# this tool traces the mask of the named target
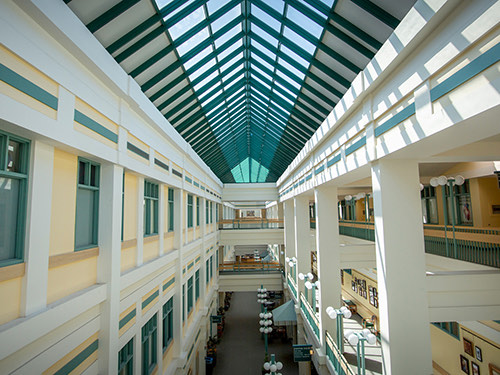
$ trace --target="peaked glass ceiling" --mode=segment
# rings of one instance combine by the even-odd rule
[[[413,4],[413,0],[150,0],[64,0],[116,60],[138,83],[147,96],[223,182],[275,182],[340,99],[356,76],[367,64]]]

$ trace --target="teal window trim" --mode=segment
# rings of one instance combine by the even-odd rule
[[[188,228],[192,228],[193,226],[193,196],[189,194],[188,193],[187,200],[187,226]]]
[[[198,300],[200,296],[200,270],[197,270],[195,273],[195,301],[199,301]]]
[[[209,212],[210,220],[210,224],[214,223],[213,222],[213,203],[214,202],[210,201],[210,214]]]
[[[144,181],[144,237],[158,234],[159,202],[159,185],[148,181]]]
[[[209,267],[209,261],[207,258],[205,269],[206,267],[206,285],[208,285],[210,280]]]
[[[125,171],[123,171],[122,184],[122,198],[121,217],[121,239],[122,243],[124,239],[124,203],[125,197],[124,199],[125,187]]]
[[[205,214],[206,218],[205,221],[207,225],[209,222],[209,203],[207,200],[205,203]]]
[[[157,364],[157,353],[156,349],[157,345],[157,315],[155,314],[142,328],[142,374],[147,375],[151,374],[154,370]]]
[[[460,341],[460,333],[459,324],[456,322],[433,322],[432,324],[443,331],[447,333],[456,339]]]
[[[220,269],[219,268],[219,250],[216,250],[216,270]]]
[[[188,279],[187,284],[187,312],[189,315],[193,309],[193,276],[192,276]]]
[[[133,356],[134,358],[133,338],[119,351],[118,360],[118,374],[122,373],[131,374],[133,373]]]
[[[196,197],[196,225],[199,226],[200,224],[200,198],[198,197]]]
[[[75,221],[75,251],[83,250],[98,246],[98,229],[99,207],[99,197],[100,175],[100,164],[85,158],[79,157],[78,160],[77,187],[76,217],[77,219],[79,211],[78,204],[78,194],[85,190],[89,191],[93,191],[93,216],[91,219],[91,238],[89,243],[83,245],[77,246],[77,234],[80,229],[76,218]],[[94,170],[94,179],[92,182],[92,170]]]
[[[174,231],[174,191],[172,188],[168,188],[168,215],[169,219],[168,226],[168,232],[170,232]]]
[[[0,179],[6,178],[18,180],[19,184],[17,208],[16,229],[14,233],[8,233],[14,236],[14,256],[0,261],[0,267],[16,264],[24,261],[24,247],[27,209],[28,179],[30,148],[30,141],[7,132],[0,131]],[[9,143],[11,140],[20,144],[19,161],[19,170],[14,172],[9,170]]]
[[[214,278],[213,277],[213,254],[210,258],[210,279]]]
[[[163,336],[162,341],[163,349],[164,353],[173,339],[173,296],[163,305]]]

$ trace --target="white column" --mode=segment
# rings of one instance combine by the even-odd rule
[[[309,197],[302,195],[304,196],[298,196],[294,198],[294,212],[295,216],[294,219],[295,249],[297,261],[296,276],[296,280],[298,292],[298,299],[300,299],[300,292],[304,293],[304,280],[298,279],[298,274],[302,273],[306,274],[311,271],[311,252],[309,235],[310,237],[309,210]]]
[[[136,262],[137,268],[143,264],[143,256],[144,234],[144,177],[138,177],[137,202],[137,247]]]
[[[295,257],[295,237],[294,230],[295,226],[294,219],[294,204],[293,200],[288,200],[284,202],[284,224],[285,246],[285,255],[290,258]],[[288,264],[289,263],[285,264],[286,273],[290,273],[290,268]]]
[[[163,184],[159,184],[159,198],[158,202],[159,218],[158,222],[159,244],[159,254],[161,257],[164,253],[164,245],[165,223],[165,196],[166,186]]]
[[[106,163],[101,166],[101,174],[99,212],[99,249],[97,283],[106,284],[107,298],[101,305],[101,312],[100,316],[101,326],[99,333],[99,372],[112,374],[118,372],[119,330],[118,324],[120,311],[120,292],[121,236],[121,224],[123,168],[119,166]]]
[[[26,246],[26,252],[24,257],[26,265],[23,288],[24,288],[21,316],[28,316],[45,308],[47,301],[47,287],[50,241],[50,223],[52,199],[52,192],[54,157],[54,147],[35,140],[32,144],[33,151],[32,156],[28,206]]]
[[[202,243],[200,257],[200,300],[206,305],[205,297],[206,299],[206,271],[205,266],[206,258],[205,237],[206,233],[205,218],[205,207],[207,200],[203,197],[201,197],[200,214],[200,226]]]
[[[184,218],[184,211],[182,208],[184,204],[183,199],[183,191],[180,189],[174,189],[174,248],[178,250],[178,256],[175,275],[175,293],[173,297],[173,338],[178,345],[174,345],[175,351],[173,356],[179,356],[183,348],[182,321],[182,310],[184,306],[182,302],[182,266],[183,262],[182,245],[182,225]]]
[[[329,332],[334,339],[336,336],[336,323],[328,317],[325,310],[328,305],[338,309],[342,306],[340,268],[340,255],[337,200],[337,186],[327,187],[323,186],[315,189],[316,229],[316,240],[317,258],[318,278],[320,282],[319,293],[320,291],[319,307],[320,329],[321,333],[320,338],[324,354],[326,351],[325,329]]]
[[[383,374],[412,374],[425,375],[433,373],[432,366],[430,332],[427,295],[425,287],[425,263],[424,242],[419,185],[418,162],[403,160],[382,160],[372,166],[372,177],[375,224],[377,277],[379,296],[379,306],[381,337],[383,356]]]

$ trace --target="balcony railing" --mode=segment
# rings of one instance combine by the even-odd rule
[[[424,225],[424,233],[425,249],[426,253],[438,255],[465,261],[493,267],[500,268],[500,230],[471,227],[455,227],[455,240],[453,236],[452,226],[432,225]],[[375,241],[374,223],[368,222],[344,221],[339,221],[339,234],[372,241]]]
[[[328,332],[326,332],[326,344],[327,342],[326,351],[327,356],[330,361],[333,368],[334,368],[338,375],[355,375],[353,371],[350,367],[346,359],[339,350],[337,346],[332,338]]]
[[[219,270],[220,273],[251,273],[274,272],[281,273],[283,268],[279,263],[275,262],[226,262],[221,264]]]
[[[248,218],[244,219],[239,219],[223,220],[219,221],[219,230],[250,229],[284,229],[284,224],[283,220],[277,219],[263,219],[259,218],[251,219]]]
[[[304,294],[300,293],[300,305],[301,309],[310,325],[318,340],[320,340],[319,333],[319,322],[312,308],[309,304],[309,303],[305,297]]]

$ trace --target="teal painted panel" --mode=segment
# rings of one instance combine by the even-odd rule
[[[175,283],[175,277],[165,283],[163,286],[163,291],[164,291],[169,288],[169,287]]]
[[[121,319],[119,323],[119,329],[120,329],[124,326],[132,319],[136,316],[136,309],[131,310],[126,316]]]
[[[58,98],[43,89],[20,75],[4,65],[0,63],[0,79],[18,90],[26,94],[55,110],[59,109],[58,108]]]
[[[71,360],[59,370],[54,375],[67,375],[71,373],[75,369],[85,360],[96,351],[98,350],[98,340],[96,340]]]
[[[499,43],[475,59],[441,83],[439,84],[430,91],[431,101],[434,101],[438,99],[464,83],[500,60],[500,43]]]
[[[117,144],[118,140],[118,135],[114,133],[105,127],[100,124],[79,111],[75,109],[74,112],[74,120],[84,126],[90,129],[111,141]]]
[[[312,178],[312,173],[311,173],[305,177],[305,180],[308,181]]]
[[[187,269],[190,270],[194,265],[194,261],[192,261],[192,262],[188,264]]]
[[[320,166],[319,168],[315,169],[314,173],[317,174],[321,173],[324,169],[325,168],[324,165]]]
[[[186,176],[185,177],[185,181],[191,184],[192,183],[192,179]]]
[[[149,305],[154,299],[158,297],[159,293],[159,292],[157,289],[154,293],[145,300],[142,303],[142,309],[143,309]]]
[[[341,154],[339,154],[337,155],[331,159],[327,161],[327,167],[330,167],[341,160]]]
[[[364,136],[347,148],[346,149],[345,155],[347,156],[351,154],[357,150],[362,147],[366,144],[366,136]]]
[[[403,121],[415,114],[415,105],[416,104],[412,103],[383,123],[378,126],[375,130],[375,136],[377,137],[381,135],[394,127]]]

